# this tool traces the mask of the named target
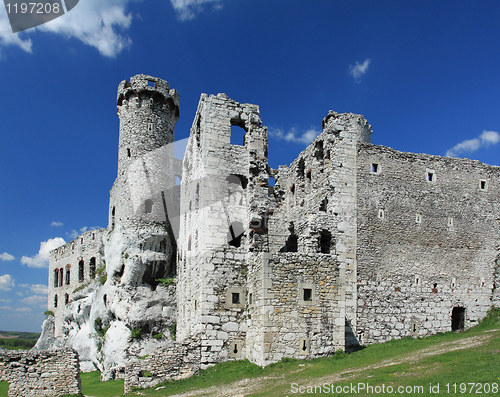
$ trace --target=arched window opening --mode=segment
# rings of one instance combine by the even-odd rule
[[[82,260],[79,261],[79,266],[78,279],[80,283],[84,281],[84,261]]]
[[[152,212],[153,202],[151,199],[147,199],[145,202],[144,206],[145,214],[148,214]]]
[[[63,286],[63,272],[64,272],[63,268],[60,268],[59,271],[59,286]]]
[[[54,287],[58,287],[59,285],[59,279],[58,281],[59,273],[59,269],[55,269],[54,272]]]
[[[320,240],[319,244],[320,252],[325,254],[329,254],[331,249],[331,233],[327,230],[322,230],[320,234]]]
[[[113,207],[112,212],[111,227],[113,230],[115,226],[115,207]]]
[[[96,259],[97,258],[93,257],[90,259],[89,268],[89,274],[91,279],[93,279],[95,278],[96,266]]]
[[[67,267],[66,270],[65,279],[65,283],[66,285],[70,285],[70,268]]]
[[[66,306],[69,302],[69,294],[67,293],[65,293],[65,304]]]

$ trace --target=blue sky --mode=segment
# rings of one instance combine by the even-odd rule
[[[47,24],[13,35],[10,30],[4,7],[0,6],[0,115],[0,330],[39,331],[47,304],[48,250],[92,227],[106,227],[109,192],[117,171],[118,119],[116,115],[116,92],[119,82],[141,72],[162,78],[179,91],[181,104],[175,139],[187,138],[200,95],[224,92],[237,101],[259,104],[264,124],[270,128],[270,165],[289,164],[320,130],[322,118],[331,110],[363,114],[373,126],[372,142],[399,150],[471,158],[499,166],[500,96],[500,23],[500,1],[349,1],[197,0],[81,0],[71,12]]]

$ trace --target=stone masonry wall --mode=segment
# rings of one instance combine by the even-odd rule
[[[103,261],[104,245],[103,239],[107,232],[107,229],[86,231],[76,239],[50,252],[49,263],[49,280],[48,309],[54,313],[55,319],[55,337],[62,336],[62,330],[64,310],[66,305],[73,300],[73,291],[87,284],[96,277],[96,271],[104,265]]]
[[[142,359],[138,358],[128,361],[125,371],[124,393],[126,394],[134,388],[143,388],[152,387],[166,380],[174,380],[186,378],[191,376],[198,372],[200,368],[201,355],[200,342],[198,338],[189,338],[181,342],[170,346],[164,350],[156,352]]]
[[[249,297],[247,343],[247,359],[262,366],[278,361],[285,357],[304,358],[312,358],[334,353],[337,349],[344,349],[345,343],[345,272],[339,265],[336,255],[320,254],[278,253],[273,254],[263,253],[255,256],[249,269],[248,281]]]
[[[499,253],[500,226],[498,222],[500,211],[500,168],[487,165],[474,161],[400,152],[381,146],[360,144],[358,150],[358,335],[361,343],[381,342],[410,335],[421,336],[452,330],[452,314],[454,308],[465,309],[463,325],[454,326],[468,328],[485,316],[490,306],[494,284],[494,271]]]
[[[66,349],[54,351],[0,351],[0,381],[9,381],[8,397],[49,396],[58,396],[68,394],[77,394],[81,393],[80,373],[78,354],[73,349]]]

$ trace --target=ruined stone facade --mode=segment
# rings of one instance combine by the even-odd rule
[[[45,351],[41,352],[33,351],[0,351],[0,381],[9,381],[9,386],[8,397],[24,397],[31,396],[35,397],[46,396],[56,396],[74,394],[81,394],[81,387],[78,355],[73,349],[63,349],[55,351]]]
[[[182,164],[173,157],[174,126],[179,114],[179,96],[165,81],[142,74],[120,84],[117,99],[120,124],[118,175],[111,192],[108,230],[91,231],[51,253],[49,275],[49,309],[56,312],[56,336],[63,337],[85,326],[71,319],[71,310],[54,307],[54,294],[69,293],[69,306],[79,299],[100,302],[106,289],[107,302],[98,317],[123,337],[129,356],[119,356],[127,362],[111,363],[126,379],[126,387],[151,385],[168,378],[179,377],[220,361],[245,359],[263,366],[286,357],[302,358],[323,356],[361,344],[468,328],[484,317],[492,304],[499,304],[500,168],[469,160],[400,152],[370,143],[371,127],[361,115],[329,112],[323,120],[323,131],[289,166],[269,167],[267,131],[261,120],[258,106],[234,102],[224,94],[201,96]],[[56,283],[62,269],[72,266],[70,285],[82,285],[78,274],[79,261],[83,261],[84,276],[93,279],[92,257],[97,267],[106,265],[104,285],[73,295]],[[130,350],[138,330],[167,335],[166,325],[176,321],[176,342],[168,337],[160,345],[143,343]],[[176,274],[176,305],[164,297],[170,290],[157,284],[159,279]],[[97,315],[90,312],[82,321],[93,327]],[[139,289],[143,290],[141,304],[129,298]],[[150,355],[146,361],[132,358],[146,351]],[[237,134],[244,137],[242,145],[232,142]],[[153,373],[153,380],[140,375],[142,370]],[[122,298],[130,303],[123,311]],[[161,368],[175,366],[173,373]]]

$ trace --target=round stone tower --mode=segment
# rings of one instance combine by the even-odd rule
[[[173,148],[175,125],[179,116],[179,95],[175,89],[170,89],[167,81],[147,75],[136,75],[128,81],[122,81],[118,87],[117,100],[117,112],[120,120],[119,137],[118,174],[110,195],[109,228],[114,229],[116,225],[131,226],[161,222],[168,224],[168,216],[167,205],[169,192],[175,184],[173,168],[174,155]]]

